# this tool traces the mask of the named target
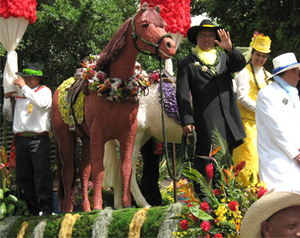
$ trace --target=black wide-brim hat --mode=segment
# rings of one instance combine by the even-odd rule
[[[41,66],[36,64],[26,64],[22,72],[16,72],[16,75],[18,75],[22,77],[39,77],[48,78],[48,76],[43,74]]]
[[[216,35],[216,39],[220,41],[219,37],[217,33],[217,30],[221,29],[221,27],[215,26],[212,23],[209,19],[203,19],[199,26],[194,26],[189,29],[187,33],[188,40],[193,44],[197,45],[197,34],[202,30],[207,29],[215,31]]]

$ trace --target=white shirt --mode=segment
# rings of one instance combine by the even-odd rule
[[[26,85],[22,87],[21,92],[22,94],[17,96],[16,99],[13,124],[13,129],[14,133],[25,132],[34,132],[38,133],[48,131],[50,131],[51,127],[50,122],[50,113],[52,102],[52,93],[49,88],[44,86],[43,88],[39,89],[39,85],[33,89],[32,89]]]
[[[300,167],[299,162],[294,159],[299,152],[300,144],[300,118],[299,111],[295,109],[300,107],[299,97],[295,101],[296,107],[293,104],[287,93],[275,81],[272,84],[265,87],[260,90],[257,97],[256,112],[257,134],[257,139],[259,159],[259,173],[260,179],[266,183],[268,189],[274,188],[278,190],[284,190],[289,189],[296,190],[300,190]]]

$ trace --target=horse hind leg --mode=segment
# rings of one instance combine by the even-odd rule
[[[61,170],[61,174],[62,182],[64,190],[64,199],[62,200],[63,206],[61,206],[64,212],[72,212],[73,210],[73,204],[74,188],[75,170],[74,166],[75,152],[75,137],[71,135],[60,141],[59,142],[59,152],[62,166]]]

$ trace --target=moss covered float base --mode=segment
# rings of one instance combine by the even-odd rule
[[[97,238],[114,237],[154,237],[169,238],[174,237],[174,232],[177,232],[179,221],[171,218],[179,215],[182,209],[185,210],[187,206],[182,206],[179,202],[170,206],[146,208],[133,208],[117,210],[113,210],[108,207],[103,210],[88,212],[67,213],[45,217],[41,216],[31,217],[12,217],[4,219],[0,223],[0,237],[48,237],[93,237]]]

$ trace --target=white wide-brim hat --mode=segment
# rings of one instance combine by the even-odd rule
[[[272,73],[274,74],[268,78],[272,78],[275,75],[279,74],[290,69],[296,68],[300,68],[300,63],[298,63],[296,57],[294,53],[290,52],[278,56],[273,59],[273,68],[274,68]]]
[[[266,220],[274,214],[279,211],[286,208],[294,206],[300,206],[300,193],[292,191],[281,191],[275,192],[273,188],[265,194],[259,199],[250,206],[245,215],[243,219],[241,224],[240,235],[241,238],[255,238],[262,237],[261,230],[261,223]]]

